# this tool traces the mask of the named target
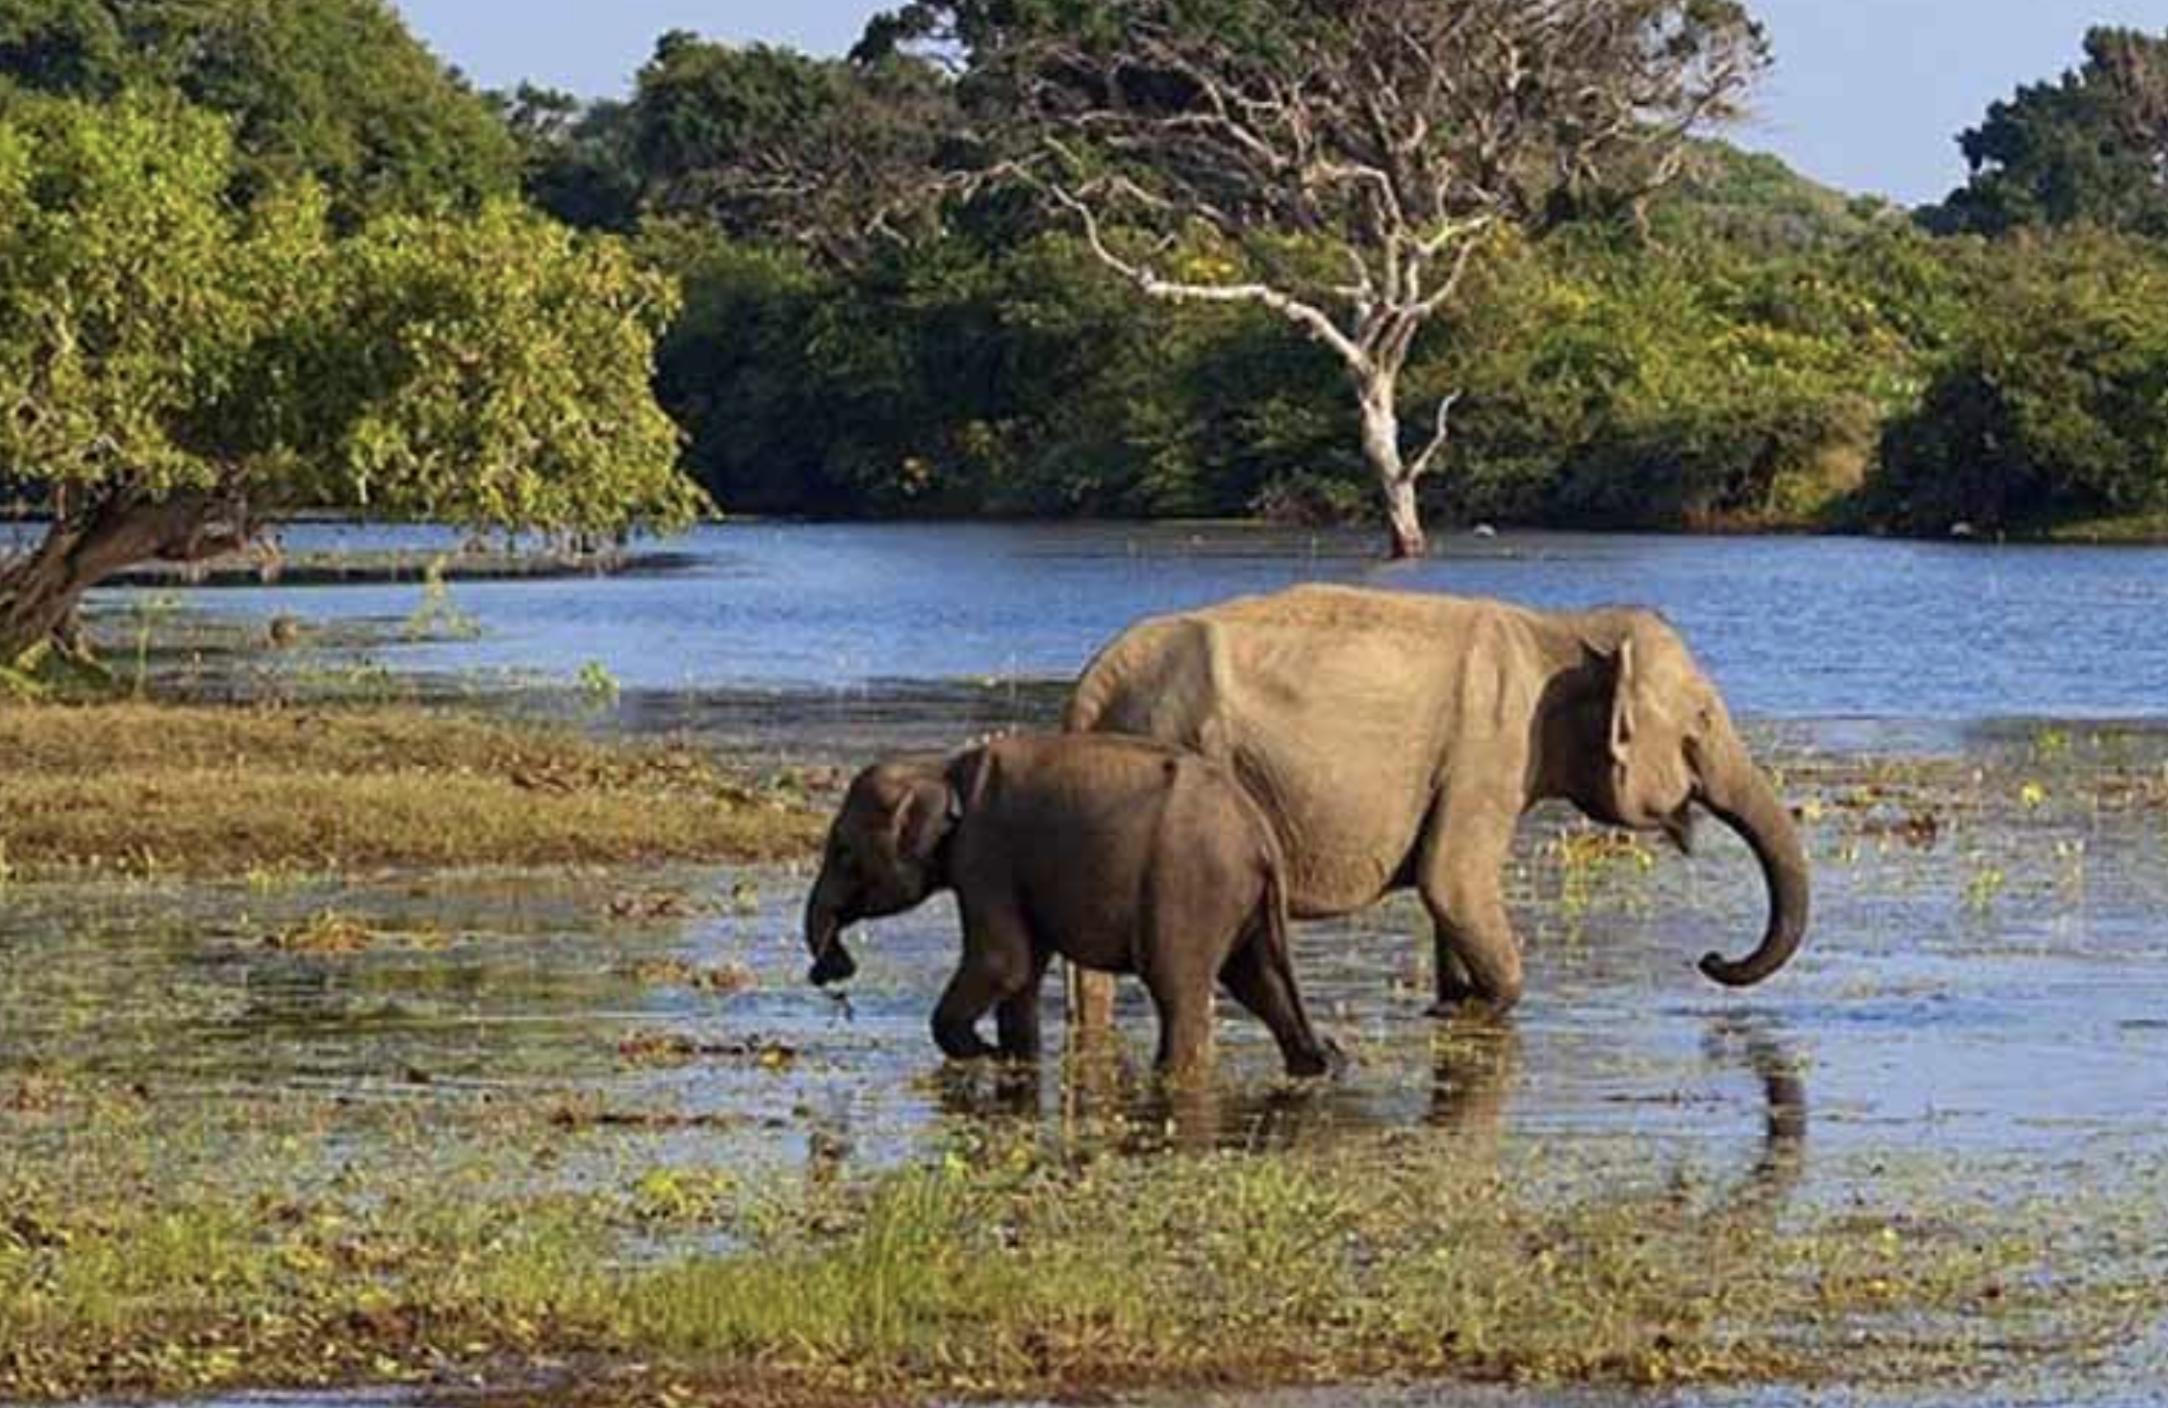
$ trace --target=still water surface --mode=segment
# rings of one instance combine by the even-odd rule
[[[1379,563],[1370,533],[1309,533],[1222,526],[1048,525],[843,526],[744,524],[707,528],[670,545],[690,556],[686,570],[619,580],[456,584],[452,601],[482,627],[480,639],[405,646],[389,659],[400,669],[450,674],[507,671],[566,678],[597,662],[632,692],[799,688],[847,690],[893,681],[1046,679],[1073,676],[1098,645],[1137,617],[1314,579],[1496,597],[1553,609],[1633,601],[1659,608],[1682,629],[1739,714],[1766,719],[2168,718],[2168,549],[2009,547],[1834,538],[1736,539],[1538,534],[1449,539],[1432,561],[1402,568]],[[218,613],[398,621],[415,608],[416,587],[228,590],[197,596]],[[336,546],[452,546],[451,536],[429,530],[307,527],[289,533],[288,552]]]

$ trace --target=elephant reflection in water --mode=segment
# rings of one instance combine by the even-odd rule
[[[1419,1123],[1450,1138],[1450,1157],[1466,1165],[1495,1165],[1503,1159],[1509,1112],[1520,1088],[1525,1041],[1515,1022],[1470,1011],[1431,1033],[1428,1090],[1419,1110],[1396,1101],[1396,1092],[1355,1079],[1329,1084],[1232,1084],[1222,1081],[1169,1086],[1140,1075],[1105,1047],[1064,1060],[1051,1090],[1036,1067],[1012,1065],[947,1069],[940,1085],[942,1110],[953,1119],[1015,1125],[1055,1121],[1065,1144],[1103,1144],[1127,1152],[1289,1151],[1353,1134]],[[1719,1199],[1694,1215],[1772,1217],[1787,1204],[1807,1173],[1808,1104],[1801,1062],[1779,1028],[1726,1018],[1713,1023],[1703,1038],[1704,1055],[1712,1065],[1749,1072],[1760,1087],[1760,1137],[1753,1162]]]
[[[1762,1086],[1764,1116],[1761,1156],[1728,1201],[1732,1211],[1773,1213],[1783,1208],[1804,1179],[1807,1171],[1808,1100],[1801,1062],[1780,1031],[1766,1024],[1724,1019],[1711,1026],[1703,1046],[1710,1061],[1728,1065],[1742,1060]]]

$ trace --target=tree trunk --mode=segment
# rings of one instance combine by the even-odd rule
[[[1362,409],[1362,440],[1365,457],[1376,476],[1384,499],[1390,532],[1390,556],[1395,560],[1420,559],[1428,552],[1416,489],[1417,482],[1402,453],[1394,376],[1375,372],[1358,378],[1357,387]]]
[[[130,566],[152,560],[196,560],[245,545],[251,530],[246,522],[220,523],[219,501],[202,494],[183,494],[152,502],[120,492],[83,511],[59,517],[36,549],[0,569],[0,662],[10,661],[43,642],[74,645],[78,610],[85,594],[103,579]]]
[[[1427,537],[1422,523],[1415,482],[1411,479],[1403,477],[1387,483],[1384,488],[1391,536],[1390,555],[1396,561],[1421,559],[1427,555]]]

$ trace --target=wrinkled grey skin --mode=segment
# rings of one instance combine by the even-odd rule
[[[1056,953],[1087,969],[1141,975],[1159,1011],[1161,1068],[1176,1074],[1194,1073],[1210,1061],[1214,986],[1220,984],[1273,1031],[1291,1075],[1322,1075],[1331,1063],[1303,1010],[1288,958],[1280,862],[1270,826],[1234,780],[1217,764],[1138,739],[1048,736],[1008,739],[946,759],[902,760],[871,767],[856,778],[832,827],[804,920],[814,983],[846,980],[856,969],[840,937],[851,923],[908,910],[943,889],[956,891],[964,927],[962,959],[932,1019],[936,1042],[950,1058],[1034,1058],[1039,1049],[1038,993],[1048,962]],[[996,1011],[1000,1046],[987,1045],[975,1028],[988,1009]]]
[[[1709,954],[1700,968],[1718,983],[1745,987],[1770,977],[1792,957],[1808,928],[1809,867],[1791,817],[1737,735],[1724,703],[1674,631],[1656,613],[1632,608],[1548,615],[1489,600],[1312,586],[1140,622],[1111,643],[1084,672],[1064,717],[1066,729],[1147,736],[1227,762],[1270,818],[1287,859],[1291,909],[1298,918],[1353,912],[1395,889],[1416,888],[1436,926],[1438,1011],[1474,1000],[1507,1009],[1523,994],[1522,956],[1502,902],[1500,876],[1519,817],[1540,800],[1564,798],[1597,822],[1662,832],[1689,850],[1696,805],[1732,827],[1757,853],[1771,899],[1762,942],[1741,960]]]

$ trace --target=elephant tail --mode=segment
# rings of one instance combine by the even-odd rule
[[[1266,945],[1266,954],[1271,961],[1291,971],[1290,907],[1283,856],[1268,826],[1264,829],[1265,845],[1263,853],[1264,885],[1260,905],[1259,939]]]

